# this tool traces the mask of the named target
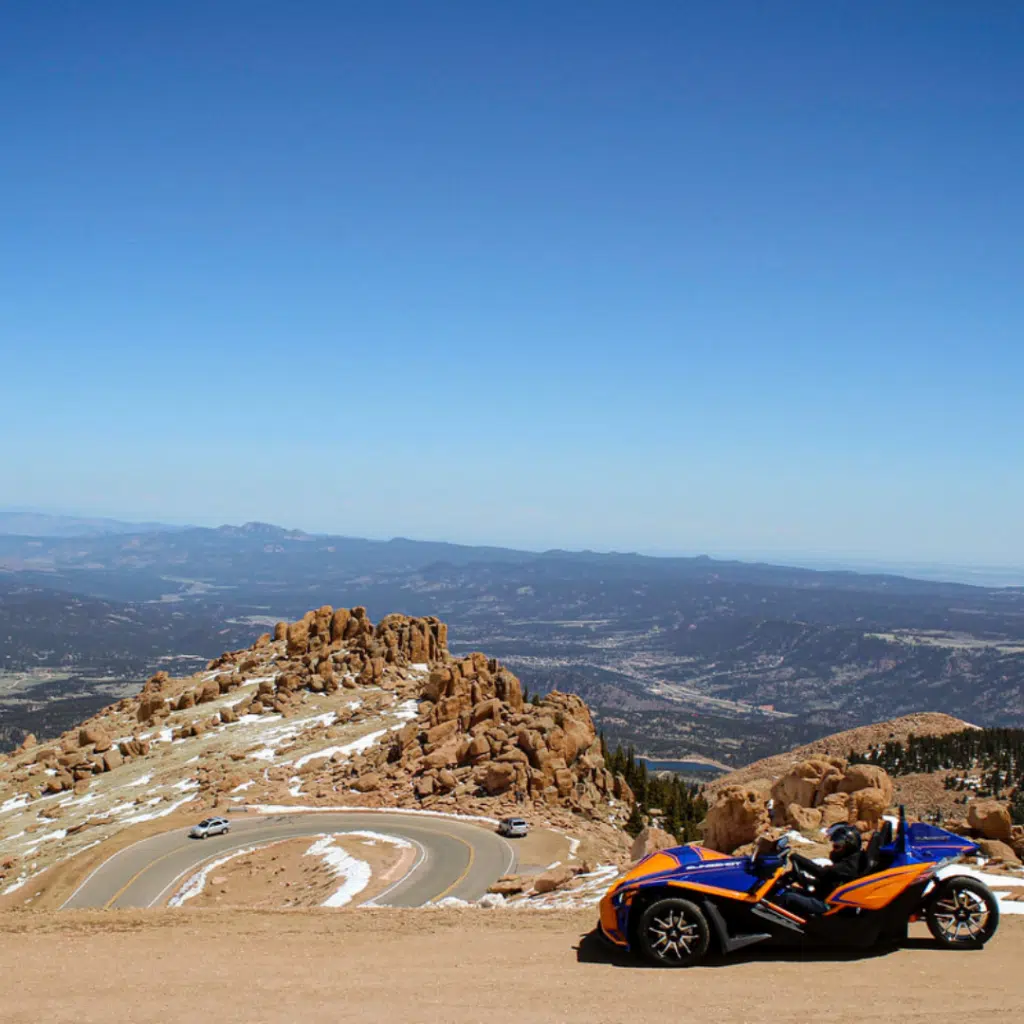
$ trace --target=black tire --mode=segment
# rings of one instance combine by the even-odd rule
[[[654,901],[642,911],[635,930],[637,945],[645,957],[654,964],[664,967],[687,967],[698,963],[707,952],[710,940],[710,932],[707,920],[699,907],[690,901],[677,898],[662,898]]]
[[[989,888],[982,882],[969,876],[953,876],[938,883],[925,908],[926,923],[933,937],[946,948],[959,949],[977,949],[983,947],[995,934],[999,921],[998,901]]]

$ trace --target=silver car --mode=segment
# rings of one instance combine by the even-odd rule
[[[230,830],[230,824],[227,819],[219,817],[205,819],[193,827],[189,832],[189,836],[193,838],[200,838],[204,839],[216,835],[227,834]]]
[[[516,817],[508,817],[499,820],[498,830],[499,834],[509,837],[525,837],[528,833],[528,824],[524,819]]]

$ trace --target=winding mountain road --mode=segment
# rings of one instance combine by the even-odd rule
[[[454,819],[395,813],[311,812],[232,818],[230,833],[204,840],[191,839],[183,829],[147,838],[112,855],[85,880],[61,908],[147,908],[161,905],[189,875],[213,858],[237,850],[287,839],[357,831],[373,831],[404,839],[417,849],[417,857],[409,873],[371,901],[380,906],[415,907],[450,896],[468,900],[477,900],[498,877],[515,869],[515,852],[505,840],[485,828]]]

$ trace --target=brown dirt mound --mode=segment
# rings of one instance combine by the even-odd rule
[[[972,727],[969,723],[943,713],[921,712],[832,734],[787,752],[763,759],[719,777],[709,784],[708,789],[712,794],[727,786],[742,785],[756,779],[774,779],[786,772],[793,763],[819,756],[834,756],[846,758],[852,750],[860,754],[874,746],[890,741],[904,741],[912,734],[919,736],[942,735]]]

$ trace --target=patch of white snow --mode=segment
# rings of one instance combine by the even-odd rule
[[[336,876],[344,878],[343,884],[320,905],[326,907],[338,907],[345,906],[368,885],[371,877],[371,870],[368,864],[353,857],[335,844],[338,835],[326,835],[321,837],[307,850],[305,856],[319,856]]]
[[[0,814],[5,813],[19,809],[27,805],[28,801],[28,793],[20,794],[5,801],[0,807]]]
[[[122,819],[122,824],[133,824],[145,821],[157,819],[168,815],[194,800],[193,796],[189,795],[180,800],[170,804],[165,808],[159,811],[139,814]]]

